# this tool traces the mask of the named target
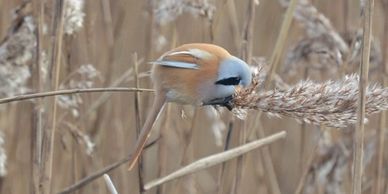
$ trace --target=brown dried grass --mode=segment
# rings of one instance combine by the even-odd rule
[[[235,188],[241,193],[273,193],[275,177],[282,193],[293,193],[298,185],[298,179],[303,178],[300,184],[300,193],[350,193],[351,179],[347,176],[352,160],[349,154],[353,151],[351,138],[354,128],[357,93],[357,76],[343,77],[356,72],[359,64],[359,35],[354,33],[360,26],[359,8],[355,3],[345,0],[339,2],[315,1],[299,0],[294,20],[285,39],[281,42],[292,59],[288,67],[286,54],[278,54],[280,72],[273,68],[274,88],[263,89],[259,86],[265,81],[265,72],[251,88],[238,91],[235,105],[239,108],[254,108],[284,116],[278,118],[258,117],[257,111],[249,111],[244,125],[251,132],[247,132],[245,142],[261,136],[258,130],[271,134],[286,128],[288,136],[285,140],[274,144],[264,150],[246,155],[241,163],[243,172],[238,181],[238,188],[234,187],[236,172],[236,162],[232,160],[222,165],[207,169],[180,181],[167,182],[162,188],[148,193],[178,193],[182,190],[176,187],[199,193],[230,193]],[[150,4],[146,1],[124,0],[85,1],[83,27],[63,36],[63,45],[59,50],[61,54],[60,85],[73,72],[84,64],[92,64],[101,74],[101,80],[92,83],[105,93],[79,93],[71,88],[60,88],[68,92],[76,92],[71,97],[83,101],[74,109],[58,107],[55,136],[51,187],[54,193],[84,178],[97,173],[111,163],[109,176],[119,193],[139,193],[138,173],[129,173],[118,165],[124,162],[136,138],[135,117],[146,118],[153,93],[142,93],[137,104],[132,93],[116,93],[104,90],[107,86],[117,88],[137,85],[133,77],[133,64],[129,54],[135,52],[146,62],[154,59],[174,45],[190,42],[213,42],[226,48],[235,55],[239,53],[248,1],[184,1],[165,7],[163,1],[155,1]],[[48,68],[47,59],[52,59],[52,37],[54,26],[53,18],[59,12],[52,1],[32,1],[17,12],[15,17],[9,12],[22,4],[21,0],[10,1],[0,0],[0,36],[5,37],[0,46],[16,44],[14,48],[23,50],[12,57],[3,57],[4,52],[0,52],[0,65],[6,60],[13,70],[31,69],[31,83],[23,82],[22,77],[16,77],[20,87],[0,91],[2,98],[24,93],[26,88],[33,92],[51,91],[50,86],[54,81],[53,68]],[[39,180],[42,175],[42,129],[48,129],[52,117],[51,98],[0,104],[0,129],[3,133],[7,175],[0,177],[0,193],[40,193]],[[182,165],[181,161],[191,161],[223,151],[224,147],[233,148],[241,142],[237,125],[230,126],[230,138],[226,141],[227,131],[218,130],[218,142],[225,142],[221,147],[216,144],[211,124],[218,122],[230,123],[234,115],[222,112],[216,121],[208,118],[203,108],[198,109],[195,126],[188,127],[191,120],[181,118],[179,105],[171,104],[171,110],[167,119],[168,125],[158,124],[151,140],[162,133],[164,138],[144,153],[144,182],[174,171]],[[253,16],[254,26],[249,47],[253,61],[259,56],[267,58],[274,55],[273,50],[287,4],[280,4],[276,1],[261,1]],[[371,185],[383,193],[388,190],[381,182],[387,179],[387,164],[384,139],[378,138],[386,135],[384,122],[377,124],[375,116],[370,116],[366,129],[366,145],[375,145],[379,139],[378,146],[365,146],[367,153],[377,153],[379,163],[365,162],[364,193],[373,193]],[[367,90],[366,113],[373,113],[386,109],[387,88],[371,85]],[[383,36],[384,10],[376,8],[373,47],[379,48],[379,42]],[[78,193],[108,193],[107,187],[101,178],[79,189]],[[288,117],[333,126],[351,125],[345,129],[332,130],[307,124],[305,134],[301,135],[300,125]],[[141,88],[152,88],[146,75],[150,67],[139,59],[139,84]],[[380,70],[381,61],[386,61],[386,48],[380,53],[371,49],[371,68]],[[18,22],[31,16],[36,19],[37,40]],[[94,151],[88,156],[86,149],[86,136],[95,144]],[[304,153],[310,153],[311,162],[301,163],[300,154],[304,146]],[[369,77],[375,81],[387,75],[380,71],[373,71]],[[191,142],[190,153],[182,151],[188,144],[180,139],[186,134]],[[171,21],[159,22],[161,13],[167,14],[172,10]],[[271,178],[268,169],[268,163],[274,170]],[[182,129],[192,128],[191,132],[182,134]],[[73,116],[73,110],[78,111],[80,117]],[[158,150],[162,152],[161,161],[157,156]],[[132,107],[139,104],[137,113]],[[24,38],[32,37],[32,44]],[[303,136],[306,142],[300,147]],[[350,39],[343,34],[353,34]],[[20,33],[27,33],[21,40]],[[158,175],[159,167],[164,171]],[[341,33],[337,29],[348,30]],[[267,106],[271,103],[278,106]]]

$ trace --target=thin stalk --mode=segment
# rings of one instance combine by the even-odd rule
[[[72,193],[86,185],[90,183],[96,179],[113,170],[119,167],[123,164],[128,162],[131,158],[131,154],[129,154],[129,155],[107,166],[102,169],[96,171],[90,175],[86,177],[83,178],[76,183],[67,187],[58,193],[59,194],[65,194]],[[144,151],[145,150],[149,148],[155,144],[159,139],[159,138],[151,142],[144,147]]]
[[[377,194],[383,193],[384,187],[383,188],[384,182],[384,170],[383,166],[384,160],[384,146],[385,142],[386,120],[387,116],[386,111],[383,111],[380,116],[380,120],[378,132],[378,139],[377,156],[376,163],[377,163],[375,176],[374,189],[375,193],[379,193]],[[385,87],[387,87],[388,85],[388,55],[388,15],[387,10],[388,12],[388,2],[387,0],[383,0],[382,2],[383,6],[382,7],[384,15],[383,40],[383,47],[382,51],[383,55],[383,64],[382,81]]]
[[[265,86],[264,84],[265,89],[268,89],[276,71],[280,60],[281,55],[284,49],[285,43],[286,38],[293,19],[293,16],[298,0],[291,0],[288,7],[283,20],[279,34],[276,41],[275,47],[270,60],[270,69],[266,79]],[[280,189],[272,162],[272,157],[271,157],[269,149],[265,148],[261,153],[263,157],[264,166],[269,176],[270,187],[273,194],[281,194]],[[265,133],[262,127],[257,127],[261,125],[260,118],[262,113],[261,111],[257,113],[257,118],[254,122],[252,129],[257,129],[257,133],[259,138],[265,137]]]
[[[108,64],[111,64],[111,66],[105,70],[105,84],[109,83],[112,81],[115,70],[116,67],[114,57],[115,48],[114,45],[115,41],[114,34],[114,30],[116,26],[114,27],[113,25],[111,9],[110,2],[109,0],[102,0],[101,3],[100,1],[103,15],[104,28],[104,32],[106,36],[107,56],[102,57],[104,61]],[[103,113],[105,114],[108,112],[106,111]],[[102,112],[98,112],[99,114]]]
[[[273,194],[281,194],[280,188],[276,175],[275,170],[269,148],[268,147],[264,147],[264,148],[260,150],[260,152],[262,156],[263,165],[266,170],[267,174],[267,178],[270,185],[270,189]],[[257,124],[259,125],[254,125],[257,126],[259,128],[256,132],[257,137],[260,139],[265,137],[265,133],[263,129],[263,127],[261,123]]]
[[[42,101],[38,101],[35,105],[32,117],[33,117],[32,126],[32,140],[31,144],[32,152],[32,172],[33,192],[35,194],[42,193],[41,188],[39,185],[41,175],[42,151],[42,144],[43,118],[43,114],[40,108],[43,104]],[[34,9],[34,15],[37,19],[36,26],[37,24],[36,32],[36,41],[37,43],[36,48],[34,72],[33,74],[35,78],[33,81],[33,88],[39,88],[36,90],[40,91],[43,89],[43,85],[42,78],[40,72],[42,61],[41,55],[42,51],[43,41],[43,33],[44,7],[44,0],[40,1],[34,1],[32,2]]]
[[[183,150],[182,159],[180,163],[180,167],[188,164],[194,159],[193,156],[193,132],[195,129],[198,122],[198,117],[199,113],[198,112],[199,110],[195,108],[194,110],[194,114],[191,120],[190,126],[187,130],[183,130],[183,140],[184,142],[182,150]],[[189,194],[193,192],[189,192],[194,188],[192,188],[195,184],[194,176],[188,176],[186,177],[178,180],[177,186],[178,185],[186,185],[182,187],[175,187],[175,188],[172,193],[185,193]]]
[[[106,183],[107,187],[111,194],[118,194],[117,190],[114,185],[111,179],[108,174],[104,174],[103,177]]]
[[[303,169],[304,162],[302,161],[305,161],[305,153],[306,139],[306,135],[307,125],[305,121],[302,121],[301,126],[300,124],[301,131],[300,148],[300,169]],[[304,80],[308,79],[309,69],[307,66],[304,70],[303,75]]]
[[[318,139],[315,144],[313,149],[312,149],[310,154],[308,156],[307,160],[305,164],[305,168],[303,170],[300,178],[298,182],[297,187],[294,193],[295,194],[301,194],[303,191],[308,174],[309,171],[314,160],[315,153],[317,152],[318,145],[323,133],[321,130],[318,137]]]
[[[246,22],[244,25],[243,35],[242,39],[241,48],[241,58],[247,62],[249,64],[251,64],[252,57],[253,41],[254,20],[256,7],[255,2],[255,0],[251,0],[248,2],[247,11]],[[244,176],[244,168],[245,158],[243,154],[242,156],[238,157],[237,161],[236,170],[236,176],[234,184],[234,193],[241,193],[242,185],[243,182],[242,179]],[[240,130],[239,137],[239,144],[242,145],[246,142],[247,138],[247,133],[246,122],[242,121],[239,121]]]
[[[71,140],[71,169],[73,169],[71,175],[70,174],[72,183],[73,182],[77,181],[78,178],[80,173],[79,166],[82,166],[82,164],[80,164],[80,158],[79,160],[77,141],[75,137],[72,142]],[[71,129],[71,127],[68,128]]]
[[[250,0],[248,6],[247,15],[247,19],[245,24],[244,25],[243,35],[242,39],[241,48],[241,58],[247,62],[249,64],[251,64],[252,58],[253,39],[254,23],[255,11],[256,9],[255,0]]]
[[[43,167],[44,171],[44,175],[41,180],[42,181],[43,193],[47,194],[51,193],[52,179],[52,174],[54,154],[54,150],[55,142],[54,144],[55,137],[56,125],[57,107],[56,98],[54,98],[52,106],[52,117],[51,130],[46,128],[46,134],[44,140],[43,138],[44,148],[43,146],[44,151],[43,152],[45,160]],[[61,59],[61,52],[63,36],[64,7],[66,6],[66,1],[60,0],[56,3],[56,10],[55,14],[56,14],[54,21],[55,27],[55,40],[53,43],[53,55],[52,59],[51,64],[55,65],[54,90],[57,90],[59,86],[59,80],[61,65],[60,67]]]
[[[148,24],[144,26],[146,27],[146,30],[145,30],[147,34],[146,33],[144,44],[145,42],[146,61],[150,61],[151,58],[152,60],[153,52],[152,45],[153,41],[153,37],[155,26],[155,21],[153,7],[153,6],[150,0],[147,5],[147,10],[149,17]]]
[[[255,149],[269,144],[286,137],[286,131],[282,131],[272,135],[265,138],[254,141],[227,151],[212,155],[198,160],[188,165],[177,170],[166,176],[152,181],[148,183],[144,186],[145,190],[148,190],[154,187],[165,183],[185,175],[191,174],[204,169],[221,163],[232,159],[246,153]]]
[[[367,0],[366,7],[364,12],[363,21],[363,32],[362,51],[360,68],[359,93],[358,107],[357,114],[357,123],[356,130],[354,134],[354,148],[355,148],[353,156],[353,167],[352,188],[352,194],[362,194],[362,185],[363,163],[364,135],[365,106],[366,100],[365,94],[368,81],[368,73],[370,54],[371,41],[372,25],[372,20],[374,4],[374,0]]]
[[[288,7],[283,20],[280,31],[279,35],[278,35],[274,50],[271,56],[270,61],[271,66],[265,83],[265,88],[268,89],[272,80],[273,77],[278,67],[281,55],[282,55],[286,41],[287,36],[293,19],[293,15],[295,11],[296,6],[298,2],[298,0],[291,0]]]
[[[114,28],[113,23],[111,10],[110,1],[108,0],[101,0],[101,4],[103,15],[105,29],[107,33],[106,34],[107,41],[110,53],[109,54],[109,61],[107,62],[112,62],[114,49],[114,31],[113,33]]]
[[[157,26],[156,22],[155,21],[154,7],[153,6],[152,1],[147,1],[146,10],[147,13],[149,18],[146,25],[144,25],[145,29],[144,30],[146,34],[145,35],[144,46],[145,52],[144,57],[145,55],[145,61],[152,61],[154,53],[153,43],[154,39],[155,29],[157,29],[161,26]],[[144,96],[143,99],[142,107],[148,107],[152,105],[148,104],[153,102],[150,100],[150,96]],[[151,81],[145,81],[143,84],[147,87],[152,87],[152,85]],[[143,118],[146,118],[146,111],[144,111]],[[144,71],[144,66],[142,70],[141,68],[140,70]],[[147,72],[150,69],[146,68]]]
[[[53,91],[36,93],[19,95],[17,96],[9,97],[0,99],[0,104],[3,104],[16,101],[31,100],[29,99],[41,98],[60,95],[65,95],[83,93],[104,92],[154,92],[154,90],[152,89],[134,88],[116,87],[112,87],[110,88],[92,88],[72,89],[59,90]]]
[[[226,168],[226,163],[222,163],[221,168],[219,172],[217,188],[218,190],[217,194],[221,194],[223,193],[224,185],[224,176]],[[235,124],[231,121],[230,120],[228,128],[228,132],[225,139],[224,149],[223,151],[229,150],[230,143],[232,131],[233,131],[233,124]]]
[[[231,24],[231,28],[234,42],[236,48],[238,48],[241,46],[240,43],[240,39],[241,35],[240,34],[238,22],[236,10],[235,1],[233,0],[226,0],[227,11],[227,15]]]
[[[158,169],[157,176],[160,177],[165,174],[167,173],[167,153],[166,155],[167,149],[166,136],[168,135],[167,130],[159,130],[159,132],[161,140],[159,141],[158,150]],[[172,109],[171,104],[166,104],[166,112],[165,116],[163,120],[164,121],[161,129],[166,129],[171,128],[171,118],[170,120]],[[170,49],[175,48],[178,40],[177,33],[176,25],[174,24],[172,28],[172,33],[171,38]],[[156,194],[161,194],[165,193],[166,188],[162,185],[156,188]]]
[[[243,181],[242,180],[244,176],[244,167],[246,162],[246,158],[245,155],[242,155],[237,158],[236,171],[236,175],[234,185],[233,193],[242,193],[242,185]],[[246,126],[246,122],[239,120],[238,119],[238,124],[240,132],[239,135],[239,145],[244,145],[247,138],[246,137],[246,130],[247,130]]]
[[[161,139],[158,144],[158,169],[157,176],[159,177],[164,176],[167,172],[167,153],[166,155],[167,149],[166,136],[168,135],[167,130],[159,130],[160,135],[160,139]],[[162,129],[166,129],[171,128],[170,118],[172,110],[171,104],[167,104],[166,107],[166,113],[164,118],[163,119]],[[165,188],[162,184],[156,188],[156,192],[157,194],[161,194],[165,193]]]
[[[136,125],[136,129],[137,137],[139,137],[141,130],[141,123],[142,123],[140,115],[140,103],[139,101],[140,97],[139,93],[135,93],[134,100],[135,117]],[[141,194],[145,192],[143,192],[144,178],[143,162],[143,158],[140,154],[138,161],[138,169],[139,189],[139,193]],[[141,87],[139,85],[138,68],[138,64],[137,61],[138,61],[137,57],[137,53],[134,53],[133,55],[134,69],[134,76],[135,87],[137,88]]]
[[[346,33],[348,32],[348,28],[349,16],[349,4],[348,0],[343,0],[343,6],[342,4],[343,8],[343,29],[344,27],[343,31]]]
[[[104,93],[90,105],[90,109],[89,107],[84,115],[88,116],[96,110],[103,104],[108,100],[112,93],[105,92],[107,93]],[[127,70],[114,81],[108,86],[110,87],[117,87],[124,82],[127,81],[132,74],[132,68],[131,68]],[[138,63],[140,63],[139,61]]]

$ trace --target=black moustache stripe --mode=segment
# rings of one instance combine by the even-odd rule
[[[222,85],[237,85],[239,84],[241,79],[238,77],[229,77],[231,78],[222,79],[215,82],[215,84]]]

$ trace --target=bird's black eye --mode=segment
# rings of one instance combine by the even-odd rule
[[[215,84],[224,85],[238,85],[240,82],[241,78],[239,77],[230,77],[228,78],[222,79],[215,82]]]

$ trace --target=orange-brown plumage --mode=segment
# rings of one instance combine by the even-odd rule
[[[156,94],[151,112],[148,116],[138,140],[135,145],[136,149],[131,158],[129,170],[133,167],[141,153],[144,146],[148,138],[153,125],[165,102],[169,101],[187,104],[202,105],[221,105],[231,108],[228,105],[229,100],[235,90],[235,86],[240,85],[247,86],[251,81],[251,73],[247,64],[240,59],[231,55],[224,49],[218,46],[210,44],[195,43],[193,44],[186,44],[167,52],[154,62],[151,75],[153,81]]]
[[[216,82],[220,61],[231,56],[226,50],[218,46],[209,44],[193,43],[195,44],[186,44],[176,48],[164,54],[159,60],[173,61],[177,61],[197,64],[199,66],[198,70],[169,67],[168,66],[154,65],[152,71],[152,75],[155,89],[160,91],[168,89],[172,89],[183,95],[174,101],[193,104],[199,104],[202,97],[201,88],[200,84],[209,82],[209,84]],[[207,52],[211,55],[205,58],[200,58],[185,54],[170,55],[168,54],[189,50],[195,48]]]

